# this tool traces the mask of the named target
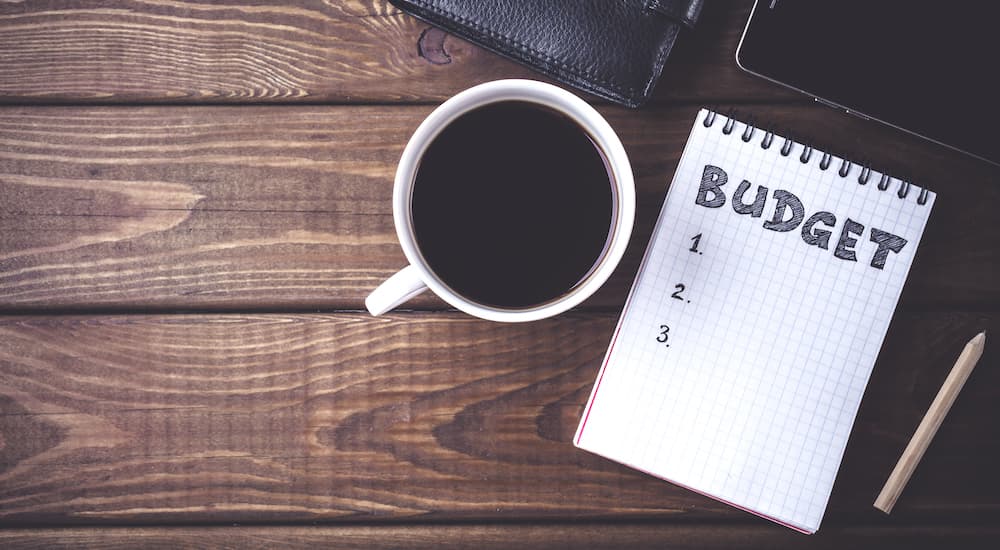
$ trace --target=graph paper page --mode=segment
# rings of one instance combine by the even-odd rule
[[[702,109],[695,122],[652,237],[574,440],[577,446],[805,532],[814,532],[820,525],[860,402],[935,198],[933,193],[746,125]]]

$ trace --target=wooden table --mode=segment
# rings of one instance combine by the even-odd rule
[[[405,263],[393,229],[390,200],[395,164],[412,130],[442,100],[478,82],[535,74],[400,13],[382,0],[213,2],[155,0],[0,2],[0,526],[0,546],[218,546],[467,547],[822,547],[995,546],[1000,537],[1000,441],[997,425],[1000,373],[995,343],[987,351],[891,517],[872,510],[873,499],[965,341],[981,329],[1000,336],[1000,169],[905,134],[839,113],[739,71],[733,56],[750,4],[710,1],[696,33],[682,36],[651,105],[637,112],[596,102],[621,136],[634,164],[640,208],[629,254],[604,290],[570,313],[528,325],[500,325],[459,314],[428,293],[388,317],[372,318],[362,309],[365,294]],[[575,449],[570,440],[695,114],[703,104],[753,117],[812,145],[860,159],[936,190],[940,195],[863,402],[821,531],[808,537]]]

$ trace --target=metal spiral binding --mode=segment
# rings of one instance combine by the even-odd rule
[[[766,131],[765,136],[761,143],[762,149],[767,149],[770,147],[774,137],[774,133],[771,131]]]
[[[722,129],[723,134],[728,135],[732,134],[738,121],[744,125],[744,129],[740,136],[741,141],[750,142],[758,129],[765,133],[759,147],[766,150],[770,148],[776,135],[772,130],[757,127],[752,119],[748,122],[739,121],[730,113],[722,116],[726,119]],[[868,165],[862,164],[857,180],[858,185],[866,185],[871,178],[872,170]],[[846,159],[842,159],[837,173],[840,177],[845,178],[849,176],[854,166],[852,162]],[[789,157],[796,142],[790,138],[785,137],[778,154],[785,157]],[[902,199],[907,198],[913,186],[907,181],[899,180],[899,185],[895,194]],[[801,144],[803,148],[798,160],[804,164],[808,164],[812,158],[814,150],[812,146]],[[820,170],[827,170],[832,163],[833,155],[823,151],[818,166]],[[893,178],[883,173],[876,187],[883,192],[893,184]],[[708,110],[708,114],[704,117],[703,124],[707,129],[713,126],[719,114],[713,110]],[[929,192],[925,189],[921,188],[917,198],[917,203],[923,205],[927,203]]]
[[[731,118],[727,118],[727,121],[723,127],[723,134],[729,135],[732,131],[735,125],[735,119]]]
[[[828,169],[832,159],[832,154],[824,152],[819,165],[820,170],[824,170]]]
[[[871,174],[871,170],[868,166],[864,166],[858,178],[858,182],[861,186],[867,184]]]
[[[790,138],[785,138],[784,143],[780,152],[782,156],[789,156],[792,147],[794,143]]]
[[[755,128],[754,129],[752,118],[750,122],[745,123],[745,129],[741,137],[743,142],[749,142],[752,138]]]

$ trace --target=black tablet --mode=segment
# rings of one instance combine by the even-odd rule
[[[1000,2],[984,1],[931,2],[892,0],[757,0],[737,51],[737,62],[744,70],[808,94],[819,101],[864,117],[875,119],[1000,165],[1000,33]]]

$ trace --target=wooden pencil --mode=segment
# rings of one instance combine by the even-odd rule
[[[919,425],[874,503],[874,507],[888,514],[891,512],[897,500],[956,398],[982,354],[985,342],[985,331],[978,334],[967,343],[934,400]]]

